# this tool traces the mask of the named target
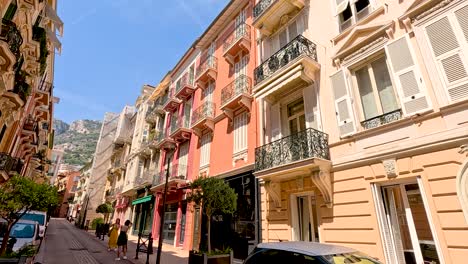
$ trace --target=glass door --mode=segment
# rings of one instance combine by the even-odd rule
[[[300,241],[319,242],[318,224],[318,220],[316,203],[314,195],[307,195],[303,196],[296,196],[297,210],[297,216],[296,233],[296,239]]]
[[[387,240],[386,250],[390,252],[392,257],[397,263],[406,264],[420,263],[429,264],[438,264],[440,262],[433,235],[430,226],[428,218],[419,187],[417,183],[401,184],[382,187],[382,195],[385,212],[385,224],[389,229]]]
[[[168,204],[164,213],[164,226],[163,228],[164,242],[172,245],[174,244],[175,234],[176,225],[177,219],[177,203],[173,203],[175,204]]]

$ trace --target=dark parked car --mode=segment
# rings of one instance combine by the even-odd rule
[[[309,242],[279,242],[275,243],[265,243],[259,244],[243,263],[246,264],[327,264],[380,264],[382,263],[370,257],[351,248],[329,244]]]

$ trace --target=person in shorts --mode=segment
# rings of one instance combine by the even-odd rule
[[[126,252],[127,254],[127,247],[128,237],[127,233],[132,224],[130,220],[126,220],[124,224],[124,225],[121,226],[119,235],[117,241],[118,250],[117,251],[117,256],[116,260],[120,260],[120,250],[122,250],[123,259],[127,259]]]

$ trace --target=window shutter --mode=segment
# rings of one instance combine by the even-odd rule
[[[270,112],[271,136],[271,141],[277,140],[281,138],[281,128],[280,109],[280,105],[281,104],[277,103],[273,105],[272,105],[270,109],[271,113]]]
[[[185,143],[181,145],[179,152],[178,164],[179,164],[178,170],[178,174],[183,176],[187,176],[188,155],[189,146],[189,142],[185,142]]]
[[[460,41],[457,40],[456,29],[450,21],[450,17],[446,16],[430,24],[425,27],[426,34],[431,47],[432,52],[435,58],[436,64],[445,85],[450,101],[457,101],[468,97],[468,77],[466,60],[460,43],[464,41],[460,35]],[[468,32],[468,19],[463,16],[468,16],[468,6],[455,12],[455,15],[460,26],[466,35]]]
[[[339,130],[341,137],[347,136],[356,132],[351,105],[351,100],[348,90],[347,83],[345,75],[343,70],[341,70],[331,76],[331,83],[333,88],[335,105],[336,112]]]
[[[288,42],[287,37],[287,30],[285,29],[281,32],[280,32],[278,36],[279,36],[279,46],[278,50],[285,46]]]
[[[404,113],[407,115],[412,115],[429,109],[429,103],[422,84],[422,77],[420,77],[419,71],[415,63],[415,60],[410,50],[407,37],[405,36],[387,45],[385,49],[390,62],[390,67],[394,77],[398,90]]]
[[[247,122],[248,118],[246,112],[244,112],[234,117],[234,152],[235,153],[245,150],[247,147]]]
[[[296,23],[298,23],[299,22],[297,18],[296,20],[291,23],[288,27],[289,41],[292,41],[298,34],[298,28]]]
[[[317,123],[318,125],[316,113],[317,115],[317,98],[315,94],[315,90],[313,86],[309,86],[303,89],[303,95],[304,105],[306,124],[306,128],[312,128],[316,129],[318,128]]]

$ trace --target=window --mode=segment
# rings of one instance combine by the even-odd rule
[[[287,113],[289,129],[290,135],[295,134],[306,129],[305,114],[303,97],[300,98],[287,105]]]
[[[243,151],[247,149],[247,143],[248,145],[247,138],[248,118],[248,114],[245,112],[234,117],[233,123],[234,129],[234,154],[236,154]]]
[[[367,16],[370,12],[370,0],[336,0],[337,9],[337,13],[339,17],[340,31],[343,31],[363,18]]]
[[[0,144],[3,140],[3,138],[5,134],[7,126],[5,125],[3,125],[1,130],[0,133]]]
[[[204,134],[201,139],[200,158],[200,167],[206,167],[209,165],[210,159],[210,154],[211,138],[211,134],[207,133],[208,134]]]
[[[270,56],[277,52],[279,50],[294,39],[296,37],[304,32],[304,22],[302,14],[298,16],[297,17],[297,18],[286,26],[277,34],[270,39],[271,51]]]
[[[354,72],[359,93],[362,108],[365,121],[377,116],[389,113],[399,109],[399,106],[393,86],[387,66],[385,55],[368,64]]]
[[[445,89],[451,102],[463,100],[468,98],[468,66],[467,62],[468,56],[468,19],[468,6],[464,6],[435,21],[430,22],[424,29],[428,40],[433,57],[436,62],[436,66]]]

